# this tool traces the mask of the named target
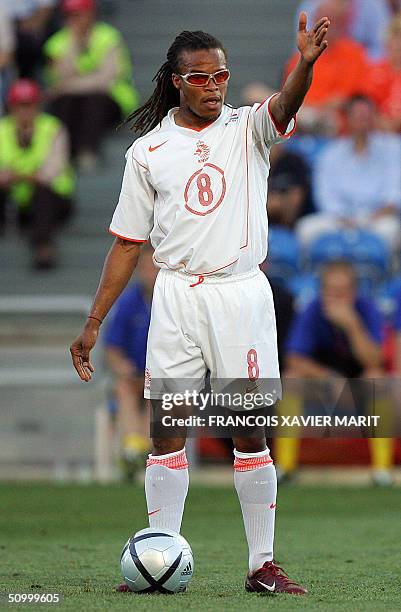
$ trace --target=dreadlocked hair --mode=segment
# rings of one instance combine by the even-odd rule
[[[180,98],[179,90],[175,88],[172,82],[172,73],[179,73],[179,64],[181,52],[185,50],[214,49],[221,49],[227,58],[227,53],[220,41],[211,35],[201,31],[183,31],[177,36],[167,52],[167,60],[159,69],[152,81],[156,81],[156,86],[153,93],[147,102],[127,117],[125,123],[132,121],[131,129],[143,135],[150,131],[159,124],[170,109],[179,106]]]

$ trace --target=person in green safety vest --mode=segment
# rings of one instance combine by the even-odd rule
[[[128,50],[119,31],[110,25],[96,20],[96,9],[95,0],[63,0],[61,6],[65,20],[65,26],[48,39],[43,49],[48,61],[47,72],[48,86],[48,95],[52,102],[52,112],[60,118],[69,129],[73,156],[82,170],[92,170],[96,165],[100,144],[107,130],[121,122],[137,106],[138,96],[132,81],[132,67]]]
[[[70,163],[69,143],[68,132],[57,118],[41,111],[41,92],[36,82],[26,79],[20,79],[10,87],[7,98],[10,113],[0,120],[0,227],[4,232],[7,216],[6,204],[13,203],[16,208],[18,226],[30,239],[33,251],[33,266],[37,269],[48,269],[56,264],[54,242],[57,229],[70,216],[75,185],[74,173]]]

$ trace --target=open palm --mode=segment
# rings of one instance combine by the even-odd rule
[[[299,18],[299,24],[297,36],[297,45],[300,52],[305,61],[309,63],[314,63],[327,47],[329,43],[325,39],[330,23],[329,19],[326,17],[321,18],[314,26],[312,30],[307,30],[307,17],[306,13],[302,12]]]

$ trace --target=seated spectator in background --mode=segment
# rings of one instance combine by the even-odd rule
[[[285,147],[272,146],[270,154],[270,165],[268,199],[269,224],[285,226],[290,229],[294,228],[295,224],[305,211],[309,208],[309,213],[311,208],[310,193],[310,169],[301,157],[295,153],[287,151]]]
[[[314,186],[314,199],[318,213],[301,218],[297,226],[298,236],[303,245],[307,245],[322,233],[341,228],[363,227],[381,237],[395,250],[400,243],[401,169],[401,141],[399,137],[374,131],[375,111],[373,103],[365,96],[355,96],[347,104],[347,119],[350,135],[339,139],[327,145],[316,164],[313,180]]]
[[[104,339],[106,360],[114,376],[114,391],[118,406],[117,416],[122,443],[122,456],[128,477],[133,476],[139,460],[142,469],[144,453],[149,452],[149,414],[144,402],[143,394],[147,339],[150,320],[151,304],[154,284],[158,270],[153,263],[152,257],[153,251],[149,243],[141,247],[141,256],[138,269],[139,278],[125,290],[116,303],[109,318]]]
[[[384,129],[396,132],[401,132],[401,13],[393,18],[388,29],[386,38],[387,46],[387,57],[370,67],[366,75],[365,90],[367,94],[374,100],[378,108],[379,116],[379,126]]]
[[[320,295],[295,317],[287,340],[287,369],[283,377],[299,379],[306,379],[306,392],[311,379],[330,381],[336,386],[339,378],[352,379],[356,378],[369,379],[378,379],[383,377],[382,361],[383,321],[373,301],[358,297],[356,279],[352,266],[346,262],[333,262],[327,265],[322,273]],[[391,480],[388,471],[392,461],[392,441],[387,438],[374,438],[370,440],[375,481],[379,484],[388,484]],[[277,441],[276,462],[284,473],[294,470],[297,464],[298,438],[279,438]],[[302,405],[294,407],[300,399],[293,396],[289,398],[285,392],[282,404],[282,414],[302,413]],[[388,401],[377,394],[375,398],[375,414],[386,410]],[[363,413],[362,402],[357,400],[352,390],[354,401],[354,412]],[[290,408],[286,405],[290,400],[293,404]]]
[[[12,22],[8,13],[5,7],[0,5],[0,116],[3,114],[6,100],[6,93],[8,89],[11,76],[10,72],[12,63],[15,46],[15,36]]]
[[[6,218],[6,204],[9,199],[17,208],[17,219],[20,229],[27,231],[31,240],[33,251],[33,266],[38,269],[46,269],[55,266],[54,239],[58,225],[65,221],[71,213],[74,188],[74,175],[70,165],[68,135],[65,129],[58,119],[42,112],[40,107],[41,93],[37,84],[29,80],[20,80],[15,82],[9,90],[8,99],[10,114],[0,119],[0,226],[4,229]]]
[[[346,16],[345,22],[346,34],[353,39],[363,45],[371,58],[380,58],[385,52],[383,44],[384,32],[390,19],[392,12],[398,10],[395,5],[399,4],[399,0],[335,0],[339,10],[344,11]],[[300,12],[305,11],[312,22],[315,20],[316,10],[321,2],[321,0],[303,0],[298,7],[296,14],[297,23]],[[327,17],[331,18],[330,12]]]
[[[131,65],[129,53],[118,30],[108,24],[96,21],[95,0],[62,0],[62,8],[65,19],[65,27],[53,35],[44,45],[44,52],[49,62],[48,74],[50,85],[48,93],[52,103],[53,112],[69,127],[73,158],[77,157],[82,169],[92,170],[96,164],[100,143],[106,132],[111,126],[115,126],[130,112],[137,106],[137,94],[132,84]]]
[[[16,55],[16,62],[18,73],[20,78],[29,78],[34,79],[39,77],[38,71],[41,67],[43,63],[42,47],[45,41],[51,33],[50,26],[57,0],[21,0],[17,1],[7,0],[16,23],[17,44]]]
[[[331,24],[326,37],[329,44],[321,58],[320,62],[315,66],[312,86],[306,96],[301,111],[298,115],[298,124],[300,128],[309,131],[319,131],[325,133],[336,134],[341,128],[341,118],[340,111],[346,99],[362,90],[367,66],[367,59],[364,47],[346,35],[346,13],[343,7],[344,3],[333,0],[326,0],[318,5],[316,12],[316,18],[329,16]],[[290,59],[286,67],[285,78],[292,71],[299,60],[299,54],[297,51]]]

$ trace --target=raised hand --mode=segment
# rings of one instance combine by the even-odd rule
[[[327,47],[329,43],[325,39],[330,23],[329,19],[326,17],[321,18],[315,25],[312,30],[307,30],[307,16],[305,12],[301,12],[299,19],[299,24],[297,36],[297,46],[304,60],[312,65],[315,62]]]

